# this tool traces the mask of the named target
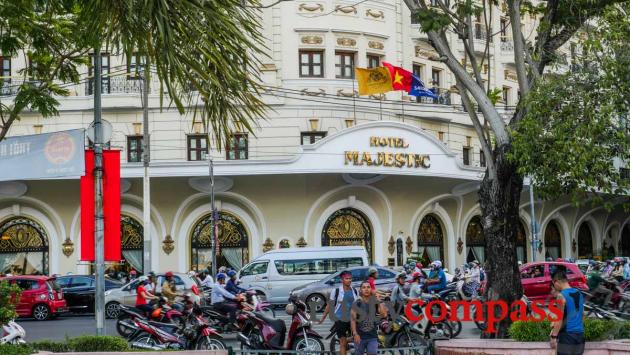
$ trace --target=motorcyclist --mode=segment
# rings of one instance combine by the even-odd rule
[[[428,287],[427,288],[428,292],[432,292],[436,293],[444,289],[445,289],[447,283],[445,274],[442,268],[442,263],[438,260],[436,260],[431,263],[431,271],[428,278],[427,283]]]
[[[147,276],[149,282],[146,286],[147,291],[149,291],[154,294],[157,292],[157,281],[156,274],[152,271],[148,273]]]
[[[140,276],[139,279],[138,285],[136,289],[136,300],[135,307],[139,309],[148,314],[154,309],[149,303],[150,300],[156,300],[160,298],[156,296],[150,292],[145,289],[150,282],[147,276]]]
[[[394,305],[395,309],[399,309],[404,306],[409,298],[409,296],[405,293],[404,288],[405,283],[407,275],[403,271],[396,276],[396,284],[393,289],[391,293],[391,301]]]
[[[368,275],[367,282],[370,284],[372,295],[376,295],[377,292],[375,284],[375,280],[377,279],[378,271],[375,267],[370,267],[368,270]]]
[[[238,302],[242,300],[242,295],[235,295],[229,292],[223,287],[226,279],[226,274],[220,272],[216,277],[217,283],[214,284],[212,288],[211,299],[211,303],[215,310],[227,314],[230,322],[236,328],[236,313],[238,309],[238,305],[230,301],[230,300]]]
[[[237,272],[234,270],[229,270],[227,273],[227,277],[229,278],[226,284],[225,289],[229,292],[235,295],[248,291],[242,288],[237,285]]]
[[[165,280],[162,285],[161,290],[162,295],[167,298],[168,302],[173,308],[179,310],[177,311],[182,311],[183,309],[180,304],[175,303],[177,297],[182,295],[178,293],[177,294],[174,278],[173,272],[169,271],[165,273]]]
[[[591,293],[595,296],[599,294],[604,295],[604,299],[603,306],[607,306],[611,299],[613,295],[613,291],[605,287],[605,280],[599,270],[600,269],[599,265],[595,265],[592,272],[589,276],[587,284]]]
[[[412,279],[414,283],[411,287],[410,291],[409,298],[414,299],[420,299],[422,295],[424,286],[424,280],[426,279],[426,275],[422,272],[414,272],[412,275]]]

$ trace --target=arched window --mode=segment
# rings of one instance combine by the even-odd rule
[[[587,222],[583,222],[580,227],[578,233],[578,257],[580,258],[591,259],[593,256],[593,249],[592,236],[590,227]]]
[[[422,220],[419,227],[417,236],[418,250],[418,254],[420,261],[423,265],[427,265],[436,260],[440,260],[444,263],[444,238],[443,227],[436,215],[428,214]]]
[[[482,266],[485,261],[485,252],[486,244],[480,217],[476,216],[471,219],[468,225],[466,230],[467,262],[475,260],[479,261]]]
[[[552,220],[548,224],[545,230],[544,241],[545,251],[545,258],[550,258],[554,260],[562,257],[561,248],[561,235],[558,226],[556,222]]]
[[[140,274],[144,273],[143,266],[144,234],[143,226],[136,220],[128,216],[122,215],[121,218],[121,254],[124,261],[123,265],[124,271],[128,272],[132,269],[136,270]]]
[[[329,217],[325,223],[322,232],[321,246],[365,246],[371,264],[373,255],[372,246],[372,234],[371,227],[366,217],[358,210],[351,208],[344,208],[335,212]]]
[[[248,235],[246,229],[239,219],[231,214],[221,211],[217,225],[218,233],[218,242],[217,268],[221,266],[231,267],[238,270],[247,262],[249,257],[248,246]],[[198,271],[211,268],[212,254],[212,234],[213,228],[212,217],[211,214],[201,219],[194,227],[191,240],[191,268]]]
[[[516,244],[515,242],[516,249],[517,261],[523,263],[527,263],[527,237],[524,225],[522,221],[519,221],[517,233]]]
[[[627,256],[630,255],[630,224],[626,224],[623,229],[622,232],[620,239],[618,243],[618,247],[619,255]]]
[[[5,273],[10,273],[16,275],[44,275],[48,274],[48,267],[49,247],[47,234],[43,228],[36,222],[27,218],[20,217],[9,220],[4,223],[0,226],[0,272]]]

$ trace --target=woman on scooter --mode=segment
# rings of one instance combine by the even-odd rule
[[[146,290],[146,287],[150,282],[147,276],[140,276],[138,285],[136,289],[136,294],[137,294],[135,307],[141,310],[147,314],[151,313],[153,307],[149,303],[150,300],[156,300],[160,298],[152,294]]]

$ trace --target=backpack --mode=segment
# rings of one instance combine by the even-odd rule
[[[335,290],[334,299],[334,305],[333,312],[335,311],[338,303],[339,289],[339,287],[338,286]],[[355,299],[355,300],[358,299],[358,293],[355,288],[353,288],[351,287],[352,292]]]

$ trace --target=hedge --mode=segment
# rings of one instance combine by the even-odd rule
[[[16,345],[4,344],[0,344],[0,354],[5,355],[29,355],[33,353],[34,349],[29,345],[23,344],[25,345]]]
[[[126,340],[122,338],[113,336],[98,336],[86,335],[73,338],[68,338],[64,341],[58,341],[44,340],[30,343],[30,346],[37,351],[47,351],[56,353],[63,352],[94,352],[98,351],[113,352],[122,352],[129,351],[130,349]],[[5,355],[1,351],[0,354]]]
[[[592,318],[588,318],[584,320],[585,338],[586,341],[598,341],[630,338],[630,321],[623,322],[610,320],[604,320]],[[525,342],[542,342],[549,341],[549,334],[551,329],[551,325],[548,321],[538,322],[533,322],[517,321],[512,324],[509,330],[510,337],[515,340]]]

